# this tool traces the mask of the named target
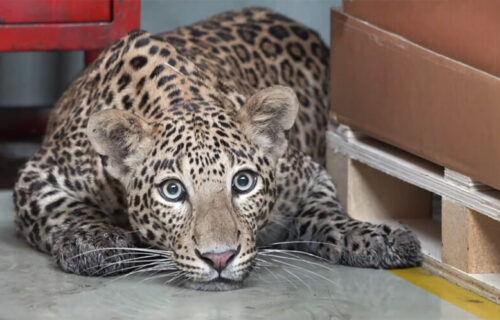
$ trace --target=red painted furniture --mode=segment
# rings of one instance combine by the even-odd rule
[[[97,56],[99,52],[111,42],[121,37],[131,30],[140,28],[140,0],[0,0],[0,51],[36,51],[59,50],[85,50],[86,63],[90,62]]]
[[[11,51],[81,50],[85,50],[85,57],[87,64],[95,58],[99,52],[111,42],[121,37],[131,30],[140,28],[140,0],[0,0],[0,52]]]
[[[89,63],[97,57],[100,51],[113,41],[123,36],[130,31],[140,27],[140,0],[0,0],[0,52],[29,51],[78,50],[85,50],[85,64]],[[45,126],[45,119],[41,119],[38,112],[23,113],[23,117],[16,116],[16,108],[4,113],[8,116],[0,118],[0,139],[22,137],[33,135],[34,131],[40,134]],[[14,118],[9,120],[9,114]]]

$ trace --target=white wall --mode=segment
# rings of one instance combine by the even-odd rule
[[[0,53],[0,107],[10,106],[45,106],[53,104],[64,89],[83,67],[83,52],[24,52],[22,53]],[[142,0],[141,28],[153,33],[170,30],[179,26],[194,23],[221,12],[251,6],[268,7],[299,21],[318,31],[326,42],[329,43],[329,36],[330,8],[341,6],[341,0],[184,0]]]

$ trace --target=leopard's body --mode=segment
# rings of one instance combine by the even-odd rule
[[[63,270],[80,274],[100,275],[126,268],[131,259],[108,248],[148,246],[171,252],[174,265],[199,288],[223,289],[242,281],[254,264],[258,246],[280,241],[294,242],[298,249],[308,251],[337,263],[365,267],[402,267],[419,265],[421,258],[419,242],[409,230],[357,221],[347,216],[337,199],[334,183],[322,167],[325,161],[325,136],[329,106],[328,87],[328,50],[317,34],[298,23],[266,9],[247,9],[220,15],[194,25],[155,36],[142,32],[134,32],[113,44],[73,82],[57,103],[52,113],[42,147],[21,171],[15,187],[16,226],[31,245],[52,255]],[[180,190],[183,196],[175,199],[170,196]]]

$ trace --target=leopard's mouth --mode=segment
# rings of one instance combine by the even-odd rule
[[[202,282],[190,281],[184,282],[183,286],[187,288],[196,290],[205,291],[226,291],[235,290],[239,289],[243,287],[243,280],[237,280],[239,281],[219,277],[218,278],[211,280],[207,282]]]
[[[253,258],[247,258],[247,260],[242,262],[237,259],[241,259],[236,255],[236,259],[230,260],[227,266],[225,266],[222,270],[210,265],[205,261],[200,259],[196,262],[203,262],[198,264],[187,265],[174,259],[172,261],[176,264],[176,268],[181,272],[180,281],[171,282],[171,284],[177,286],[195,290],[206,291],[228,291],[243,288],[245,279],[249,277],[253,269],[255,262]],[[192,272],[193,268],[197,268],[197,272]]]

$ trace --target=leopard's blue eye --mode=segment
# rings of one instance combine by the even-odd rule
[[[186,193],[184,187],[180,181],[176,179],[171,179],[164,182],[160,185],[158,189],[161,196],[166,200],[172,202],[182,201],[185,197]]]
[[[248,170],[244,170],[235,174],[233,178],[232,185],[234,191],[241,194],[247,193],[254,189],[256,185],[257,179],[257,175],[254,173]]]

